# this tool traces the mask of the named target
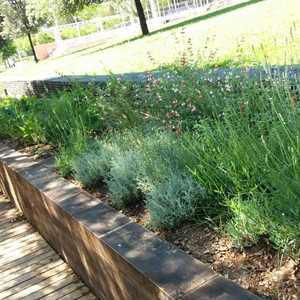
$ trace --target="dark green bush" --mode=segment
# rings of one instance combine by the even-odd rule
[[[39,44],[43,44],[50,43],[54,42],[55,40],[53,33],[45,32],[39,32],[39,33],[35,35],[34,39],[35,43],[39,45]]]

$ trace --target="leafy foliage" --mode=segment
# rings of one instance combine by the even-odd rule
[[[72,163],[72,169],[75,178],[79,181],[85,186],[90,187],[94,187],[107,176],[110,170],[111,166],[112,155],[115,150],[111,148],[107,144],[100,142],[96,142],[90,144],[84,152],[77,156],[75,160]]]
[[[151,225],[155,227],[173,228],[179,225],[185,221],[192,220],[196,215],[199,208],[206,205],[205,200],[207,200],[206,193],[205,191],[192,177],[184,175],[181,173],[173,173],[164,181],[159,184],[153,189],[146,194],[146,203],[151,215]]]
[[[109,192],[111,196],[112,203],[119,208],[123,208],[141,199],[141,193],[138,186],[138,183],[140,168],[142,162],[140,153],[130,150],[118,153],[113,156],[111,163],[111,168],[107,180],[106,180]]]
[[[4,21],[3,23],[4,29],[4,33],[15,37],[16,36],[36,32],[39,27],[44,23],[44,19],[36,15],[34,6],[31,0],[2,0],[0,3],[1,13],[4,17]]]
[[[210,218],[219,219],[238,246],[256,242],[263,236],[268,237],[274,247],[295,255],[299,254],[300,195],[299,191],[300,167],[299,163],[300,151],[299,85],[297,80],[292,83],[282,78],[265,80],[261,82],[253,81],[241,74],[238,78],[229,76],[225,82],[213,81],[210,77],[198,79],[192,65],[164,69],[162,79],[151,76],[145,85],[130,83],[113,77],[104,89],[97,89],[93,86],[85,88],[76,87],[52,97],[45,97],[42,101],[32,98],[18,100],[8,99],[0,103],[0,136],[20,137],[30,142],[46,142],[58,146],[58,164],[64,174],[72,174],[86,186],[93,187],[100,183],[106,183],[113,203],[118,209],[139,201],[144,201],[150,214],[150,224],[155,227],[173,228],[186,221]]]

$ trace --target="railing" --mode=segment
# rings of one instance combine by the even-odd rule
[[[149,2],[145,9],[146,18],[150,21],[157,18],[165,18],[172,19],[180,17],[184,17],[184,13],[195,14],[201,11],[209,9],[212,4],[220,2],[220,0],[169,0],[167,6],[162,7],[157,3],[159,1],[153,0],[155,4],[156,2],[155,13],[153,8],[151,9]],[[91,20],[74,22],[72,23],[60,25],[58,27],[60,31],[69,28],[77,28],[85,25],[92,24],[96,25],[98,30],[96,31],[105,31],[103,24],[107,21],[118,19],[122,20],[120,23],[106,30],[116,29],[122,27],[127,27],[138,23],[138,20],[136,16],[134,16],[129,20],[123,18],[120,13],[116,15],[96,18]],[[41,30],[48,32],[54,31],[55,29],[53,26],[48,28],[44,28]],[[225,5],[229,4],[234,0],[221,0]]]

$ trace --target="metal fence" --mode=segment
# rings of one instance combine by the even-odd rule
[[[146,17],[148,21],[160,19],[161,20],[170,20],[177,19],[186,17],[189,15],[198,14],[199,11],[204,12],[210,8],[212,4],[219,2],[225,3],[223,5],[229,4],[233,1],[237,0],[168,0],[167,5],[161,5],[158,0],[149,0],[147,5],[144,8]],[[125,18],[119,14],[111,16],[104,17],[100,17],[95,19],[70,23],[69,24],[59,25],[59,30],[61,31],[67,28],[78,28],[82,26],[91,24],[96,25],[97,31],[101,31],[115,29],[117,28],[130,26],[139,23],[134,11],[133,14],[130,18]],[[115,25],[110,28],[105,29],[105,22],[119,19],[121,22]],[[50,28],[43,28],[43,31],[47,31],[50,32],[56,30],[52,27]],[[149,4],[152,2],[154,5]]]

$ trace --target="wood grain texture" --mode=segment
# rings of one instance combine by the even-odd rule
[[[71,299],[78,299],[84,296],[90,299],[97,299],[78,277],[74,273],[70,267],[65,263],[30,224],[18,216],[17,210],[0,194],[0,213],[2,221],[6,220],[6,223],[0,223],[0,272],[1,276],[0,285],[0,299],[14,300],[18,299],[46,299],[57,300],[63,297]]]

